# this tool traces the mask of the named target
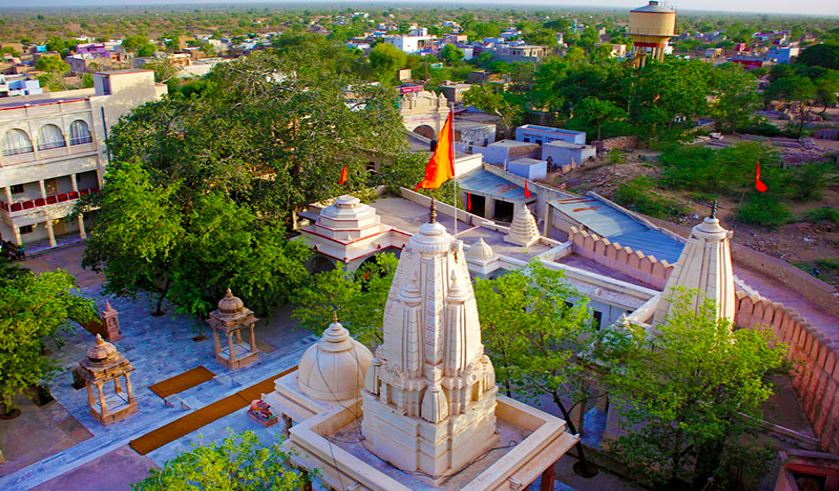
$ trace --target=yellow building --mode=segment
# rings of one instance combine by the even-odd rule
[[[630,20],[628,33],[634,42],[633,55],[636,66],[644,66],[648,56],[660,62],[664,56],[664,50],[670,38],[674,36],[676,14],[674,10],[660,5],[658,0],[651,0],[648,5],[634,9],[630,11]]]

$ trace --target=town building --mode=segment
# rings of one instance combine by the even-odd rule
[[[523,142],[532,142],[540,145],[557,140],[575,144],[586,144],[586,133],[584,132],[530,124],[525,124],[517,128],[515,134],[515,140]]]
[[[383,39],[386,43],[391,44],[407,54],[424,53],[430,53],[434,46],[435,37],[425,34],[420,35],[403,35],[385,36]]]
[[[166,85],[154,83],[153,71],[148,70],[124,70],[93,74],[95,88],[16,97],[8,102],[0,102],[0,219],[0,234],[4,240],[12,240],[18,244],[30,244],[43,241],[54,247],[61,236],[68,234],[84,238],[86,234],[84,216],[69,221],[67,216],[80,196],[96,192],[101,188],[109,157],[105,142],[111,127],[134,107],[157,99],[166,93]]]
[[[799,56],[800,48],[787,46],[788,47],[775,47],[767,51],[766,56],[768,59],[773,61],[778,64],[791,63]]]
[[[510,46],[498,48],[493,55],[493,59],[510,63],[517,62],[540,62],[547,54],[548,50],[547,46],[527,45],[520,45],[514,46]]]
[[[37,79],[31,79],[27,76],[12,76],[0,75],[0,98],[5,97],[19,96],[36,95],[44,93]]]

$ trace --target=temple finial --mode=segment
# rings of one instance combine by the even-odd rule
[[[431,201],[430,209],[429,214],[429,223],[436,223],[437,212],[436,211],[436,203],[434,198],[432,198]]]
[[[334,311],[333,314],[333,320],[336,324],[338,322],[337,311]]]
[[[711,214],[710,214],[709,218],[714,219],[716,219],[717,206],[717,202],[716,199],[715,199],[712,204]]]

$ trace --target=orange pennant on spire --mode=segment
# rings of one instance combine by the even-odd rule
[[[418,184],[415,189],[437,189],[445,182],[454,176],[454,156],[452,150],[452,114],[451,111],[443,127],[438,136],[438,144],[432,157],[427,165],[425,179]]]
[[[347,180],[347,173],[348,175],[347,165],[345,164],[342,169],[341,174],[341,176],[338,184],[340,185],[344,184]]]

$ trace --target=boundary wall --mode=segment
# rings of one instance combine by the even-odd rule
[[[581,231],[575,227],[571,227],[568,240],[573,244],[573,252],[581,256],[628,275],[633,278],[663,290],[674,266],[665,260],[659,260],[652,255],[648,256],[641,251],[634,251],[630,246],[623,246],[597,234]]]
[[[792,379],[793,385],[804,412],[812,426],[821,450],[839,454],[839,380],[839,351],[836,344],[825,339],[825,335],[794,311],[780,303],[771,301],[756,295],[748,295],[742,291],[736,291],[737,303],[735,321],[738,326],[746,328],[754,328],[762,324],[771,328],[777,340],[788,345],[787,359],[795,363]]]

